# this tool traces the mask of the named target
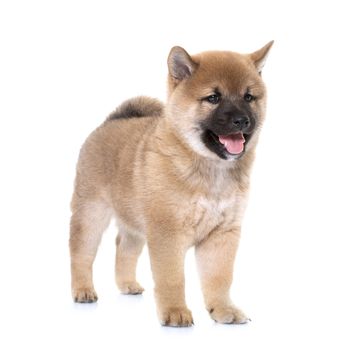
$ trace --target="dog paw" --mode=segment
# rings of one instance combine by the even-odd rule
[[[220,307],[215,307],[208,310],[210,315],[213,320],[219,323],[228,324],[244,324],[251,320],[239,309],[233,306],[218,306]]]
[[[133,295],[142,294],[144,290],[144,289],[139,283],[135,282],[125,282],[119,284],[119,288],[122,294],[129,294]]]
[[[73,300],[78,303],[92,303],[96,302],[98,298],[96,292],[91,288],[79,288],[74,290],[73,291]]]
[[[171,308],[161,313],[161,323],[163,326],[180,327],[189,327],[193,325],[194,324],[191,311],[186,308]]]

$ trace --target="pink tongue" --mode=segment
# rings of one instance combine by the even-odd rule
[[[234,154],[238,154],[242,152],[244,148],[244,144],[245,140],[242,133],[240,132],[235,134],[229,135],[219,135],[219,140],[225,147],[229,153]]]

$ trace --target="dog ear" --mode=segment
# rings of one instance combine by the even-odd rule
[[[182,47],[176,46],[172,48],[168,57],[168,65],[169,73],[171,77],[179,81],[180,81],[191,76],[197,67],[197,63],[195,63],[187,52]]]
[[[275,41],[270,41],[270,42],[260,49],[254,52],[249,55],[259,73],[260,75],[265,64],[269,51],[272,46],[274,42]]]

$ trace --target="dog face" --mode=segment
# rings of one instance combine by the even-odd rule
[[[272,43],[272,41],[260,50],[248,55],[243,55],[232,52],[206,52],[191,57],[184,49],[176,46],[172,49],[168,59],[169,73],[169,97],[167,105],[167,116],[186,142],[198,153],[205,157],[222,160],[237,160],[250,148],[254,147],[264,118],[266,92],[264,84],[261,78],[261,71]]]

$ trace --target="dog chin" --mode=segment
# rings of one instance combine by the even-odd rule
[[[226,155],[227,159],[225,160],[230,161],[234,161],[239,159],[244,155],[245,151],[242,152],[238,154],[233,154],[227,153]]]

